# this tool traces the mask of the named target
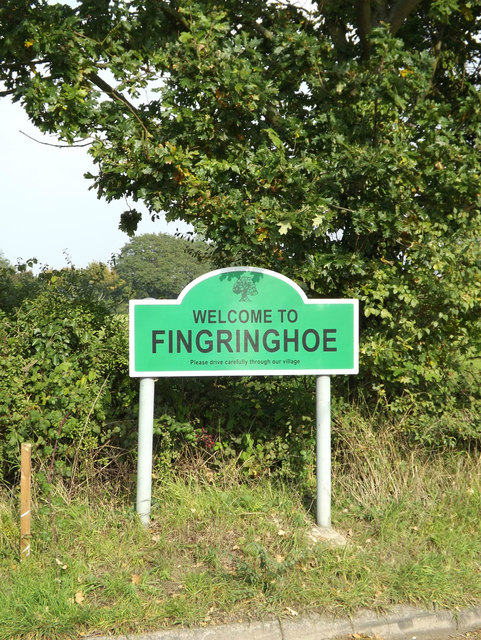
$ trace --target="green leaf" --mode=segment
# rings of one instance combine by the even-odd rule
[[[283,221],[285,222],[281,222],[277,223],[277,224],[279,228],[279,234],[281,235],[285,235],[292,227],[291,223],[288,221]]]
[[[266,128],[265,131],[269,138],[276,148],[281,149],[283,149],[283,145],[282,141],[275,131],[271,128]]]

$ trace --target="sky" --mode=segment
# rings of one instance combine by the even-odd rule
[[[19,105],[11,103],[8,98],[1,98],[0,103],[0,251],[13,265],[34,257],[38,259],[39,265],[52,268],[62,268],[71,263],[79,268],[87,266],[90,262],[99,261],[106,263],[129,241],[129,237],[118,229],[120,214],[128,208],[125,202],[108,203],[97,199],[95,191],[89,191],[90,181],[82,177],[85,172],[95,170],[85,148],[55,148],[30,139],[23,132],[39,141],[57,144],[57,139],[43,136],[30,122]],[[162,219],[154,222],[145,214],[136,234],[167,232],[173,234],[178,230],[185,233],[187,227],[180,223],[167,223]]]

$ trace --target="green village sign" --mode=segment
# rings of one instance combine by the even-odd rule
[[[130,375],[135,377],[184,376],[320,374],[350,374],[358,372],[357,300],[309,300],[296,284],[280,274],[257,268],[235,267],[211,272],[197,279],[185,288],[177,300],[134,300],[130,302]]]
[[[145,525],[150,521],[154,394],[155,378],[167,376],[298,375],[316,375],[316,434],[317,524],[324,529],[330,528],[331,475],[330,430],[330,374],[356,374],[358,370],[358,301],[351,299],[308,299],[302,289],[291,280],[273,271],[251,267],[234,267],[214,271],[197,278],[184,289],[177,300],[131,300],[129,312],[130,376],[140,378],[137,512]]]

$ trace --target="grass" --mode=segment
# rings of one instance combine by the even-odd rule
[[[343,549],[312,542],[308,535],[313,523],[312,504],[315,487],[312,475],[299,483],[284,483],[266,476],[247,480],[242,468],[232,462],[218,463],[215,472],[201,459],[189,459],[189,469],[175,474],[160,470],[154,488],[151,528],[143,528],[135,516],[125,481],[105,492],[99,485],[68,492],[59,484],[53,491],[51,510],[37,491],[32,530],[32,556],[19,564],[17,500],[5,489],[0,496],[0,608],[2,621],[0,638],[61,639],[88,633],[132,633],[178,625],[200,626],[313,611],[347,616],[363,606],[382,611],[400,603],[452,608],[481,603],[481,463],[478,455],[449,453],[433,456],[397,445],[395,432],[387,426],[377,429],[353,415],[336,425],[336,453],[333,463],[333,525],[349,539]]]

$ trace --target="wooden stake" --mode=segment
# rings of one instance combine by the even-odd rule
[[[30,508],[31,498],[31,443],[22,443],[21,448],[21,475],[20,498],[20,527],[21,531],[20,546],[20,558],[21,560],[30,555],[31,518]]]

